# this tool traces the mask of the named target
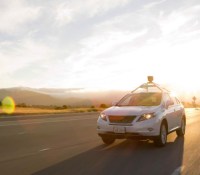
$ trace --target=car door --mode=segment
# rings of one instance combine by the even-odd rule
[[[181,126],[181,122],[183,114],[183,107],[179,100],[177,100],[179,99],[175,97],[176,103],[176,112],[177,122],[177,126],[180,127]]]
[[[177,127],[177,121],[175,115],[176,110],[175,109],[175,105],[173,99],[168,95],[170,94],[165,94],[165,103],[169,102],[171,103],[168,107],[167,105],[165,111],[167,122],[168,120],[168,125],[169,131],[170,131]]]
[[[174,109],[174,121],[175,127],[178,127],[179,126],[180,116],[180,110],[181,110],[180,106],[177,102],[176,98],[174,96],[170,96],[174,103],[173,107]]]

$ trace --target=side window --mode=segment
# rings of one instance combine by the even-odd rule
[[[167,101],[171,101],[173,106],[174,104],[174,100],[168,95],[170,94],[166,94],[165,97],[165,104]]]
[[[170,95],[171,100],[172,100],[175,105],[178,104],[176,98],[176,97]]]
[[[177,104],[180,104],[180,100],[179,102],[178,98],[175,97]]]
[[[177,104],[177,102],[175,98],[176,97],[171,97],[171,98],[175,105]]]

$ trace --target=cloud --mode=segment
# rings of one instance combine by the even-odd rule
[[[90,37],[86,39],[81,42],[87,48],[84,52],[91,56],[91,57],[103,54],[107,52],[114,52],[116,51],[123,46],[128,44],[135,40],[136,39],[146,34],[147,32],[148,31],[144,29],[136,33],[137,32],[130,33],[132,32],[124,31],[106,31],[102,33],[95,34],[95,35]]]
[[[84,17],[86,18],[90,18],[95,16],[97,15],[101,15],[106,12],[117,7],[123,6],[127,4],[130,0],[90,0],[84,1],[84,3],[80,0],[76,0],[78,1],[70,1],[59,4],[56,8],[56,19],[59,25],[62,25],[67,24]]]
[[[0,10],[0,18],[1,22],[0,27],[0,62],[1,68],[0,77],[2,81],[1,86],[14,86],[55,87],[61,87],[116,88],[124,89],[142,83],[141,79],[146,81],[146,75],[151,74],[158,75],[158,81],[173,81],[168,77],[177,76],[178,71],[185,76],[192,76],[198,68],[196,63],[199,57],[198,46],[200,43],[200,31],[199,6],[197,1],[141,1],[119,0],[87,0],[83,2],[79,0],[75,1],[66,1],[62,0],[56,1],[28,1],[18,0],[16,1],[1,1]],[[195,68],[187,71],[189,66]],[[179,68],[180,61],[182,63]]]
[[[0,9],[0,32],[7,33],[15,32],[20,29],[21,26],[26,23],[36,19],[39,15],[40,9],[39,7],[33,7],[26,5],[25,1],[23,0],[8,1],[10,2],[8,3],[4,0],[0,2],[0,7],[2,4],[2,7]]]
[[[144,8],[148,9],[153,8],[157,7],[156,6],[161,4],[165,2],[167,0],[162,0],[158,1],[159,0],[148,3],[145,5],[144,4]]]
[[[196,12],[189,7],[176,11],[172,10],[170,13],[156,17],[154,14],[148,14],[147,9],[139,10],[136,12],[130,12],[95,25],[90,36],[80,41],[82,48],[78,54],[72,58],[77,61],[76,66],[77,70],[75,72],[81,71],[80,79],[85,80],[81,84],[85,86],[96,87],[102,86],[102,89],[105,85],[109,86],[111,81],[113,86],[120,88],[131,87],[133,82],[127,81],[124,77],[134,76],[134,82],[140,82],[141,77],[145,77],[149,74],[158,75],[162,74],[162,78],[158,77],[158,81],[163,82],[172,82],[176,85],[176,79],[169,78],[173,76],[180,80],[180,75],[177,74],[177,70],[182,71],[181,67],[186,70],[196,64],[199,56],[197,47],[200,41],[198,37],[188,41],[186,40],[184,31],[187,27],[189,31],[191,27],[186,24],[197,17]],[[195,70],[191,70],[190,72],[186,71],[181,73],[183,77],[194,75]],[[193,12],[189,15],[186,15],[190,12]],[[192,30],[191,32],[192,36],[194,34]],[[137,74],[140,74],[137,80]],[[119,87],[118,81],[121,82]],[[97,82],[103,82],[102,84]]]
[[[0,75],[4,75],[12,73],[18,70],[27,66],[33,62],[37,61],[39,65],[40,64],[41,64],[43,59],[45,59],[52,55],[53,51],[52,49],[41,43],[37,42],[37,43],[33,40],[29,38],[19,41],[9,42],[2,42],[0,43],[0,47],[2,51],[0,53],[0,59],[1,71]]]

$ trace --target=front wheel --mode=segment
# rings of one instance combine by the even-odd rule
[[[185,126],[186,124],[184,118],[183,118],[181,122],[181,127],[177,130],[176,131],[177,135],[180,136],[184,136],[185,134]]]
[[[162,122],[160,129],[160,134],[154,141],[154,143],[158,146],[162,147],[166,145],[167,141],[167,128],[165,124],[163,123]]]
[[[103,142],[107,145],[109,145],[113,143],[114,143],[115,139],[111,137],[103,136],[101,137]]]

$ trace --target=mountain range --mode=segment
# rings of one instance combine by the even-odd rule
[[[113,91],[109,90],[105,91],[90,91],[86,89],[80,88],[57,89],[55,88],[39,88],[19,87],[16,87],[12,88],[8,88],[0,89],[0,101],[1,101],[7,96],[9,96],[13,98],[16,104],[26,103],[24,104],[29,105],[58,106],[66,105],[69,106],[98,106],[103,103],[109,105],[111,105],[113,101],[117,101],[123,97],[123,96],[129,92],[130,91],[123,91],[117,90]],[[192,96],[193,98],[194,94],[191,94],[181,93],[180,97],[181,101],[190,102],[192,101]],[[197,98],[197,104],[198,102],[198,96],[196,96]]]
[[[13,88],[10,88],[0,89],[0,101],[1,101],[7,96],[9,96],[13,98],[16,104],[20,104],[24,103],[27,105],[36,105],[51,106],[49,105],[58,106],[66,105],[69,106],[97,106],[103,103],[110,105],[111,105],[113,101],[116,101],[123,97],[123,95],[129,92],[125,91],[87,91],[84,89],[77,88],[65,89],[43,88],[38,89],[34,88],[22,87],[17,87]]]

